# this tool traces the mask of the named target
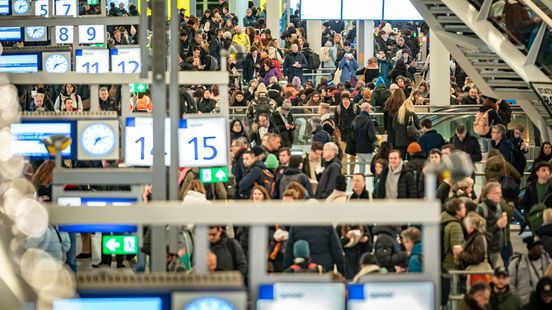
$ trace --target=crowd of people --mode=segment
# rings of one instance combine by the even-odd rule
[[[529,148],[524,125],[512,123],[510,103],[483,94],[457,65],[451,72],[451,103],[479,106],[473,126],[458,125],[451,137],[444,137],[434,129],[431,120],[417,116],[415,107],[430,104],[429,81],[417,79],[420,46],[418,26],[406,22],[399,33],[388,23],[380,23],[375,34],[375,54],[362,67],[357,58],[354,31],[346,32],[343,20],[323,23],[322,47],[309,46],[303,23],[296,12],[279,37],[265,28],[265,12],[257,8],[249,8],[243,18],[244,29],[238,25],[238,18],[223,7],[204,11],[201,18],[182,16],[180,39],[180,69],[185,70],[216,70],[220,64],[220,50],[230,50],[228,70],[232,77],[230,107],[245,116],[230,121],[232,176],[228,183],[202,184],[197,168],[182,168],[179,182],[181,199],[185,202],[236,199],[260,203],[270,200],[340,203],[357,200],[424,198],[426,174],[435,166],[439,171],[452,156],[464,153],[469,167],[483,162],[485,178],[481,194],[474,190],[474,174],[455,179],[445,171],[437,175],[436,198],[442,203],[441,226],[441,257],[444,270],[486,272],[493,276],[469,275],[466,281],[469,290],[461,306],[467,309],[544,309],[552,304],[552,268],[549,263],[552,250],[552,188],[550,181],[552,145],[543,141],[538,159],[527,166],[526,154]],[[360,282],[370,273],[423,272],[421,227],[414,225],[385,226],[365,222],[333,226],[307,227],[276,224],[269,226],[268,272],[336,272],[349,281]],[[209,227],[210,254],[208,267],[213,271],[236,270],[247,276],[249,227],[228,225]],[[21,106],[24,111],[84,111],[86,106],[81,87],[68,83],[61,87],[42,85],[20,89]],[[220,96],[217,87],[181,88],[181,113],[215,113],[220,111]],[[181,227],[183,252],[169,253],[168,270],[190,270],[190,242],[194,227]],[[32,178],[42,200],[51,200],[52,163],[47,161],[38,166]],[[99,89],[101,110],[119,111],[126,106],[116,85]],[[513,253],[509,226],[514,221],[520,222],[522,230],[530,229],[533,235],[525,240],[528,254]],[[56,256],[67,250],[67,237],[53,227],[43,239],[28,244],[30,248],[45,240],[60,245],[51,247]],[[152,97],[147,93],[131,97],[131,111],[152,112]],[[304,76],[306,71],[330,67],[332,74],[315,83]],[[147,230],[144,247],[138,256],[137,271],[145,270],[144,256],[151,254]],[[104,161],[93,163],[67,163],[72,166],[108,167],[114,164]],[[522,174],[530,172],[525,192],[520,190]],[[383,124],[375,122],[372,111],[383,112]],[[296,154],[294,146],[308,145],[307,154]],[[153,188],[149,185],[144,192],[144,200],[149,201]],[[103,257],[98,267],[111,265],[110,257]],[[117,267],[123,267],[123,257],[117,257]]]

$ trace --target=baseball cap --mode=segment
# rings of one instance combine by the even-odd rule
[[[541,297],[552,297],[552,278],[548,277],[544,277],[539,280],[539,281],[537,285],[537,291],[540,293]]]
[[[258,156],[264,153],[265,153],[265,151],[263,147],[259,146],[254,146],[251,150],[255,156]]]

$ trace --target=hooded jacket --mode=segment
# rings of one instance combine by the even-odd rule
[[[513,294],[516,294],[521,300],[523,305],[524,304],[528,303],[530,298],[531,292],[536,289],[539,279],[543,277],[546,270],[550,263],[550,258],[546,252],[541,257],[534,261],[529,258],[528,254],[518,254],[512,256],[508,269],[511,279],[510,288]],[[538,308],[542,310],[546,308]]]
[[[262,161],[258,160],[257,159],[247,171],[245,176],[243,178],[239,183],[238,187],[239,189],[239,193],[241,198],[248,199],[251,193],[252,188],[256,184],[263,186],[264,182],[264,175],[263,170],[267,169],[265,165]]]
[[[297,168],[289,167],[285,169],[283,175],[277,179],[273,194],[273,199],[281,199],[284,192],[287,186],[291,181],[295,181],[301,184],[307,191],[309,197],[313,197],[312,186],[307,175],[301,170]]]
[[[414,246],[411,251],[410,255],[408,258],[408,272],[422,272],[423,270],[423,265],[422,261],[423,253],[423,247],[421,242],[417,242]]]
[[[388,90],[382,77],[379,77],[376,83],[376,87],[372,94],[371,100],[371,104],[373,107],[377,107],[383,109],[385,105],[386,100],[388,99],[390,95],[390,91]]]
[[[454,260],[454,257],[452,252],[452,248],[457,245],[463,245],[464,241],[464,234],[462,226],[461,220],[445,211],[441,213],[440,220],[441,228],[443,232],[442,239],[443,237],[443,252],[445,255],[443,262],[442,261],[444,267],[449,270],[452,269],[456,269],[457,264]]]

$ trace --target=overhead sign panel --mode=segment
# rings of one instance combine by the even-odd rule
[[[179,163],[180,167],[204,167],[227,166],[228,162],[227,130],[226,119],[222,117],[214,117],[212,118],[194,118],[181,120],[179,126],[178,135]]]
[[[383,0],[342,0],[342,19],[349,20],[383,20]]]
[[[324,20],[328,19],[330,20],[341,19],[342,4],[341,1],[331,0],[301,0],[301,19],[306,20]]]

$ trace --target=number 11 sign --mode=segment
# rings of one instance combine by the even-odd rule
[[[178,133],[179,167],[203,167],[226,166],[228,162],[227,129],[226,119],[221,117],[213,118],[201,118],[183,119],[180,121]]]

